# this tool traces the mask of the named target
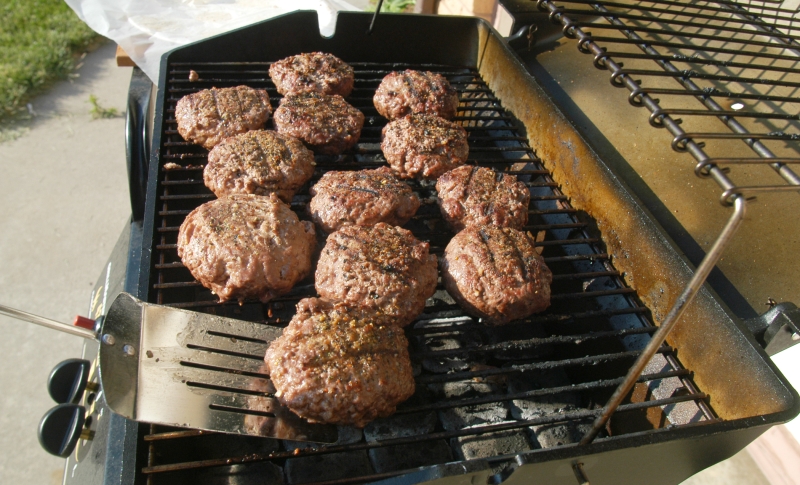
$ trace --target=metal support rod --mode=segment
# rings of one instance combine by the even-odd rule
[[[374,14],[372,18],[368,29],[367,34],[371,34],[373,31],[375,23],[381,9],[383,2],[383,0],[379,0]]]
[[[614,392],[600,414],[595,420],[591,430],[584,435],[580,442],[581,445],[589,444],[605,426],[607,422],[636,382],[644,369],[661,346],[699,290],[718,261],[727,245],[731,240],[743,221],[746,211],[746,203],[744,197],[738,195],[733,202],[734,211],[720,234],[696,270],[693,276],[638,359],[629,370],[624,380]]]
[[[96,335],[94,331],[80,327],[74,326],[22,311],[2,305],[0,305],[0,313],[13,318],[25,321],[73,335],[89,339],[96,339]]]

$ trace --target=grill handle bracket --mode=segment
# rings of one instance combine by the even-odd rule
[[[787,302],[777,304],[760,316],[752,319],[745,320],[745,323],[756,339],[764,348],[768,355],[774,355],[800,342],[800,309],[792,303]]]
[[[537,33],[539,27],[535,24],[529,24],[521,27],[512,35],[505,39],[509,46],[516,51],[531,51],[536,44],[538,39]]]

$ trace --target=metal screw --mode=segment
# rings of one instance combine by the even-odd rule
[[[795,341],[800,340],[800,334],[796,333],[793,333],[791,337],[792,340]]]
[[[123,351],[125,355],[130,356],[134,356],[136,352],[136,349],[132,346],[133,345],[127,344],[123,346]]]
[[[109,334],[104,334],[101,339],[103,343],[112,346],[115,344],[115,338],[113,335]]]

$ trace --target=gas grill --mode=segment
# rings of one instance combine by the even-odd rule
[[[355,89],[347,99],[367,117],[357,148],[339,157],[316,156],[316,176],[293,198],[292,209],[307,220],[308,188],[326,171],[371,168],[385,164],[379,145],[385,120],[373,109],[372,95],[383,77],[393,70],[416,69],[442,73],[458,91],[460,102],[456,119],[469,133],[469,162],[517,175],[531,190],[528,227],[554,276],[550,309],[504,327],[489,327],[464,314],[440,285],[421,316],[407,330],[418,391],[391,417],[378,420],[363,429],[339,428],[339,442],[325,445],[221,434],[129,422],[117,416],[94,421],[108,443],[92,458],[87,458],[88,440],[68,459],[66,483],[84,460],[106,467],[103,482],[86,471],[84,483],[163,483],[286,484],[419,483],[445,478],[441,483],[644,483],[676,483],[741,449],[771,425],[789,420],[800,411],[800,398],[775,368],[757,341],[708,290],[690,282],[693,272],[643,207],[574,129],[508,45],[530,50],[534,33],[546,36],[541,10],[597,57],[597,65],[614,69],[613,82],[630,86],[632,103],[649,106],[650,92],[627,73],[558,6],[543,0],[538,12],[518,8],[516,21],[535,20],[507,43],[478,19],[381,15],[372,34],[367,35],[368,14],[340,13],[334,37],[320,38],[314,12],[299,12],[187,46],[165,55],[153,110],[152,153],[148,159],[148,81],[134,73],[129,110],[129,163],[134,221],[115,252],[116,259],[127,257],[127,272],[106,279],[106,288],[124,289],[149,302],[260,323],[286,325],[298,300],[315,295],[312,277],[300,282],[290,293],[267,303],[221,303],[192,277],[176,254],[177,229],[190,210],[215,197],[201,182],[207,151],[180,138],[174,118],[175,103],[184,95],[207,88],[246,85],[267,90],[275,107],[280,98],[267,74],[271,62],[300,52],[329,51],[355,68]],[[431,182],[409,182],[423,205],[406,227],[440,255],[452,235],[441,218]],[[740,205],[742,196],[762,189],[727,184],[720,163],[740,163],[700,156],[698,172],[715,178],[725,189],[724,201]],[[593,425],[650,342],[655,342],[655,356],[647,359],[607,421],[592,433]],[[679,298],[685,299],[686,315],[665,342],[653,337]],[[675,147],[702,154],[698,133],[676,133]],[[673,114],[696,114],[664,109],[656,102],[651,123],[670,128]],[[739,138],[752,145],[765,138],[793,141],[791,132]],[[593,2],[594,12],[574,12],[592,21],[608,12]],[[195,392],[250,393],[249,389],[216,387]],[[93,396],[89,413],[102,415],[102,396]],[[752,325],[762,339],[767,325]],[[87,343],[87,357],[97,350]]]

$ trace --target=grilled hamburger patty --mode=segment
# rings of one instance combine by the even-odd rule
[[[211,149],[225,138],[248,131],[262,128],[268,120],[272,110],[266,90],[249,88],[247,85],[228,88],[213,88],[186,95],[177,102],[175,113],[179,133],[187,141],[198,144],[207,149]]]
[[[364,121],[364,115],[357,109],[349,104],[339,95],[326,95],[315,93],[307,93],[296,95],[288,95],[282,99],[274,115],[274,122],[278,132],[299,138],[313,149],[317,153],[329,155],[337,155],[354,146],[358,141]]]
[[[448,292],[466,312],[474,316],[483,318],[492,325],[500,325],[545,310],[550,304],[550,286],[552,274],[534,247],[534,240],[526,233],[510,228],[489,225],[481,227],[471,226],[456,234],[447,246],[441,262],[442,280]]]
[[[462,166],[444,173],[437,181],[436,186],[438,197],[437,201],[443,216],[455,233],[470,225],[482,226],[490,224],[521,229],[527,224],[530,193],[526,185],[518,181],[516,176],[502,173],[486,167]]]
[[[319,52],[305,53],[285,58],[272,64],[269,70],[269,74],[279,93],[283,95],[313,92],[329,95],[336,94],[345,97],[351,93],[354,85],[354,72],[351,66],[331,54]]]
[[[279,401],[300,416],[314,422],[363,427],[374,419],[391,415],[395,412],[397,404],[409,398],[415,389],[407,341],[401,329],[386,321],[385,317],[359,307],[340,302],[334,303],[316,298],[306,298],[297,303],[297,312],[281,336],[269,346],[265,358]]]
[[[205,203],[190,213],[180,227],[177,246],[178,254],[184,264],[202,285],[212,290],[223,302],[235,298],[241,301],[247,298],[257,298],[264,302],[289,291],[295,284],[309,273],[311,268],[311,256],[316,244],[313,222],[299,220],[296,214],[273,193],[268,197],[249,195],[232,195]]]
[[[412,70],[407,70],[402,72],[392,72],[384,77],[373,98],[374,105],[379,113],[386,118],[392,120],[400,118],[412,113],[422,113],[436,115],[448,119],[455,117],[459,101],[457,93],[443,76],[435,73]]]
[[[203,174],[205,185],[219,197],[232,194],[248,194],[265,195],[276,193],[280,199],[289,203],[295,193],[314,174],[314,154],[295,138],[280,134],[274,131],[254,130],[225,139],[211,150]]]
[[[379,222],[400,226],[406,223],[416,212],[421,202],[408,185],[395,177],[391,169],[386,166],[373,170],[365,170],[345,172],[335,171],[328,172],[309,190],[313,197],[309,204],[309,210],[314,221],[325,231],[330,233],[345,225],[373,225]]]
[[[373,226],[345,226],[330,235],[319,259],[315,277],[315,287],[322,298],[344,301],[382,313],[391,318],[394,324],[400,326],[408,325],[423,311],[426,299],[434,294],[438,277],[436,256],[429,254],[429,243],[416,240],[410,231],[384,223],[378,223]]]
[[[384,127],[381,148],[388,163],[400,178],[413,178],[436,179],[441,175],[465,162],[470,152],[465,129],[459,125],[437,116],[419,114],[409,116],[390,122]]]

